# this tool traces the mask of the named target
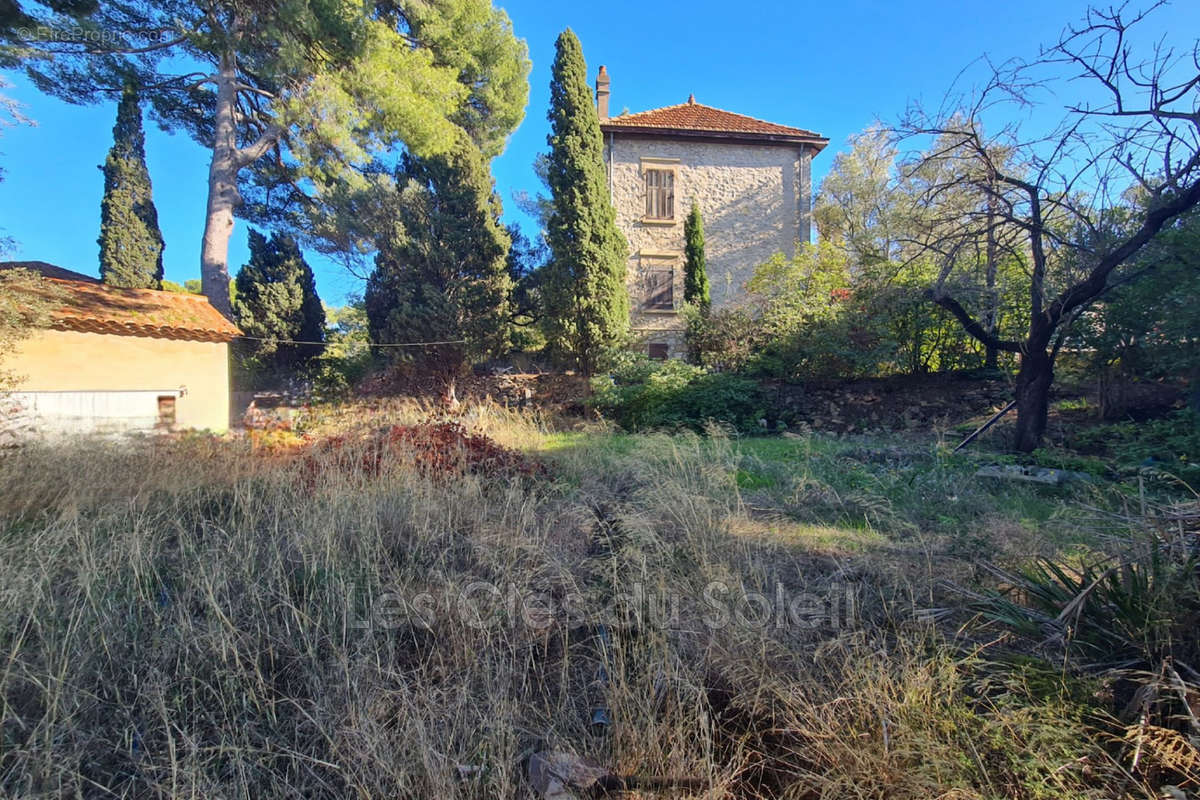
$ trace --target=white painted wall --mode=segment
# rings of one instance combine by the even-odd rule
[[[182,392],[178,389],[131,391],[16,391],[0,396],[0,429],[7,429],[14,438],[40,437],[56,435],[121,433],[137,431],[153,431],[158,424],[158,399],[165,396],[180,397]]]

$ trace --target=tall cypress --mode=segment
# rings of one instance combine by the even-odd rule
[[[511,240],[508,231],[500,222],[500,205],[484,155],[468,137],[461,134],[448,154],[421,159],[405,153],[396,177],[399,193],[395,233],[382,242],[364,296],[372,340],[382,343],[446,342],[407,351],[401,355],[451,379],[471,361],[503,353],[510,343],[509,297],[512,287],[507,262]]]
[[[695,305],[703,312],[707,312],[711,304],[709,282],[706,269],[705,244],[702,218],[698,204],[694,200],[684,226],[685,246],[684,301]]]
[[[116,286],[136,288],[160,288],[163,276],[163,258],[164,243],[152,197],[151,181],[145,159],[145,141],[139,100],[134,87],[127,87],[122,95],[113,132],[114,143],[101,169],[106,179],[101,207],[100,258],[100,274],[105,283]]]
[[[616,225],[616,215],[608,191],[603,160],[603,139],[587,76],[587,69],[578,38],[569,28],[557,38],[551,85],[548,179],[553,207],[547,223],[547,239],[553,255],[546,269],[544,322],[549,344],[586,374],[592,374],[603,355],[621,342],[629,327],[629,298],[626,283],[627,244]]]
[[[250,359],[263,369],[285,371],[299,368],[324,350],[325,311],[316,290],[314,275],[295,240],[276,233],[269,239],[252,228],[249,232],[250,261],[240,269],[234,282],[234,307],[237,324],[249,338],[239,344],[239,355]]]

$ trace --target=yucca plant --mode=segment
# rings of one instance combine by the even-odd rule
[[[1045,644],[1061,651],[1068,664],[1085,671],[1102,674],[1110,685],[1114,711],[1125,723],[1124,735],[1117,740],[1131,769],[1154,781],[1193,781],[1200,772],[1200,674],[1196,670],[1200,648],[1200,552],[1194,537],[1182,532],[1170,542],[1159,537],[1128,555],[1082,564],[1073,570],[1043,557],[1016,571],[988,567],[1006,588],[989,596],[977,596],[977,608],[984,617],[1032,637],[1045,636]]]
[[[1199,648],[1195,632],[1200,625],[1200,555],[1177,547],[1152,546],[1133,556],[1085,563],[1074,569],[1041,557],[1028,566],[1013,570],[988,567],[1007,587],[981,601],[979,609],[986,617],[1028,635],[1045,634],[1051,642],[1060,642],[1071,654],[1088,660],[1091,666],[1152,668],[1167,657],[1192,663]]]

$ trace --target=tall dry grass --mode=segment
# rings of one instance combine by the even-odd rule
[[[623,773],[703,777],[712,786],[702,797],[1084,798],[1143,791],[1108,754],[1098,722],[1049,678],[1019,679],[912,613],[930,594],[925,567],[741,535],[754,519],[734,481],[738,455],[729,441],[682,436],[645,438],[635,454],[578,447],[547,454],[550,478],[421,474],[399,458],[376,477],[337,462],[257,455],[239,444],[204,440],[130,446],[87,442],[8,453],[0,460],[0,791],[9,796],[321,797],[528,798],[522,761],[539,748],[562,748],[593,757]],[[482,406],[465,412],[467,424],[505,444],[536,449],[548,436],[545,421]],[[799,601],[799,623],[778,612],[765,622],[745,593]],[[359,427],[420,418],[425,410],[393,408]],[[594,726],[597,709],[612,722]]]

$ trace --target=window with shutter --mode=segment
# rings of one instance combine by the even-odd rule
[[[667,220],[674,219],[674,170],[666,169],[651,169],[647,168],[644,172],[645,178],[646,202],[645,218]]]
[[[645,308],[652,310],[674,310],[674,300],[673,296],[674,282],[672,269],[651,269],[646,272],[646,285]]]

